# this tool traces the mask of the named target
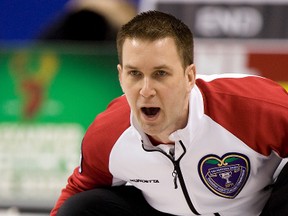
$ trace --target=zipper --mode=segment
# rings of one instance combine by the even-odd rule
[[[174,169],[172,173],[173,180],[174,184],[174,189],[177,189],[178,187],[177,181],[178,175],[178,174],[175,168]]]
[[[174,171],[173,169],[172,175],[174,183],[174,188],[177,189],[178,187],[177,183],[177,179],[179,179],[180,185],[186,201],[191,211],[196,215],[200,215],[195,208],[189,196],[184,180],[181,170],[179,165],[180,161],[185,154],[186,153],[186,149],[184,145],[181,140],[179,141],[181,145],[184,152],[178,159],[179,160],[175,160],[174,156],[168,154],[160,149],[156,150],[154,149],[150,149],[152,150],[145,149],[143,140],[141,140],[142,144],[142,148],[146,151],[150,152],[157,151],[163,154],[168,157],[171,162],[172,162],[174,166]]]
[[[174,165],[174,170],[172,174],[172,175],[174,178],[174,185],[176,190],[178,188],[177,181],[177,177],[179,181],[179,182],[181,186],[182,190],[183,193],[187,203],[191,211],[196,215],[200,215],[195,208],[192,202],[191,201],[189,194],[187,190],[183,176],[180,168],[179,163],[181,158],[176,161],[174,160],[172,161]]]
[[[174,171],[173,169],[172,175],[174,183],[174,188],[176,189],[178,188],[177,179],[179,179],[179,182],[186,201],[191,211],[196,215],[200,215],[195,208],[192,202],[191,201],[189,194],[186,187],[185,183],[180,167],[180,161],[185,154],[186,153],[186,149],[184,145],[181,140],[179,142],[181,145],[184,152],[176,161],[173,155],[168,155],[165,153],[172,162],[174,166]]]

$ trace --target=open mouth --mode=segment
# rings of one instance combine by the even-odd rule
[[[143,107],[141,108],[142,114],[143,112],[146,116],[151,117],[153,117],[157,115],[159,113],[160,109],[161,108],[155,107]]]

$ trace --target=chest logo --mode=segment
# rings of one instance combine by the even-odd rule
[[[204,156],[200,161],[198,167],[198,171],[201,179],[207,188],[217,195],[226,198],[232,199],[236,197],[240,192],[244,186],[249,176],[250,170],[250,163],[249,159],[245,155],[238,153],[228,153],[220,157],[212,154]]]

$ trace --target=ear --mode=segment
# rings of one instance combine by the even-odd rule
[[[122,68],[121,64],[118,64],[117,67],[118,73],[118,77],[120,85],[122,89],[123,93],[125,93],[122,86]]]
[[[192,64],[188,66],[185,71],[185,75],[187,78],[187,83],[188,91],[190,92],[193,87],[194,87],[196,79],[196,68],[194,64]]]

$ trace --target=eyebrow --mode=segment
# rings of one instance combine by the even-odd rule
[[[171,69],[166,65],[161,65],[153,68],[156,70],[165,69]]]
[[[155,70],[166,69],[168,69],[170,68],[166,65],[160,65],[152,68]],[[128,64],[123,67],[126,69],[138,69],[138,68],[129,64]]]
[[[124,65],[124,68],[127,69],[136,69],[138,68],[131,65],[127,64],[129,65]]]

